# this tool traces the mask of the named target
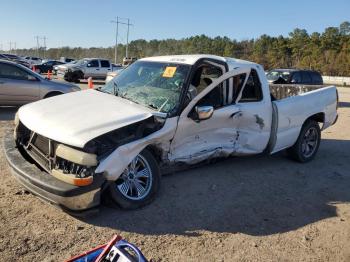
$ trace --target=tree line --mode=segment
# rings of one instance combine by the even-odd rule
[[[337,76],[350,76],[350,22],[347,21],[342,23],[337,27],[328,27],[322,33],[316,32],[310,34],[304,29],[295,29],[289,33],[287,37],[281,35],[277,37],[269,36],[265,34],[256,39],[252,39],[239,41],[225,37],[209,37],[205,35],[199,35],[178,40],[174,39],[158,40],[152,40],[148,41],[141,39],[130,42],[129,47],[129,52],[130,56],[140,58],[149,56],[181,54],[211,54],[248,60],[261,64],[267,70],[274,68],[294,68],[311,69],[319,71],[324,75]],[[88,57],[102,57],[114,60],[114,46],[105,48],[101,47],[81,48],[83,47],[71,47],[51,48],[45,51],[45,57],[56,59],[63,57],[81,58]],[[38,51],[34,49],[23,49],[17,50],[18,54],[25,55],[34,55]],[[122,60],[122,54],[125,54],[125,45],[119,43],[118,48],[119,59]],[[43,50],[39,50],[39,54],[43,56]]]

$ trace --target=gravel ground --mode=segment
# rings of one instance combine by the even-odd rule
[[[158,261],[350,261],[350,131],[350,89],[339,88],[340,96],[339,120],[336,125],[323,132],[321,145],[316,159],[308,164],[301,164],[291,161],[282,153],[271,156],[262,155],[242,158],[231,158],[212,164],[163,177],[161,195],[150,205],[140,210],[126,211],[103,206],[98,214],[89,218],[77,219],[42,201],[24,190],[10,174],[3,152],[0,153],[1,182],[0,187],[0,256],[2,261],[60,261],[106,242],[116,233],[140,247],[147,258]],[[2,138],[5,130],[11,128],[14,109],[2,108],[0,112],[0,135]]]

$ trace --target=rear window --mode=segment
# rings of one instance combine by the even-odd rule
[[[99,67],[99,64],[98,60],[92,60],[88,63],[88,67]]]
[[[301,77],[301,76],[300,72],[294,72],[291,79],[291,83],[294,84],[298,84],[302,82]]]
[[[260,81],[257,73],[256,70],[252,69],[247,81],[247,82],[243,90],[241,98],[239,102],[254,102],[261,101],[263,97],[262,94],[261,82]]]
[[[108,60],[103,60],[99,61],[101,62],[101,67],[110,67],[110,64]]]
[[[301,71],[302,77],[302,82],[305,84],[311,84],[312,82],[311,76],[310,76],[309,72],[305,71],[303,71],[302,73]]]
[[[323,84],[323,80],[320,74],[321,73],[315,72],[310,72],[312,80],[312,81],[314,84],[318,84],[322,85]]]

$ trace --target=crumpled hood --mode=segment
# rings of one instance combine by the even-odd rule
[[[96,137],[111,131],[131,124],[148,118],[152,116],[152,110],[121,98],[94,90],[84,90],[41,100],[21,107],[18,114],[20,121],[29,129],[41,135],[62,143],[82,148],[87,142]]]

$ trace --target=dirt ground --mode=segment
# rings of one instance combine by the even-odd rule
[[[77,219],[42,201],[24,190],[11,176],[2,149],[0,155],[0,261],[61,261],[106,242],[116,233],[139,247],[147,258],[157,261],[350,261],[350,88],[339,88],[340,96],[339,119],[336,125],[322,132],[322,142],[316,159],[308,164],[301,164],[291,161],[282,153],[271,156],[264,155],[241,158],[230,158],[212,165],[203,166],[163,177],[161,193],[156,201],[141,210],[125,211],[102,206],[100,212],[92,218]],[[13,124],[9,121],[14,115],[13,109],[0,109],[0,137]]]

